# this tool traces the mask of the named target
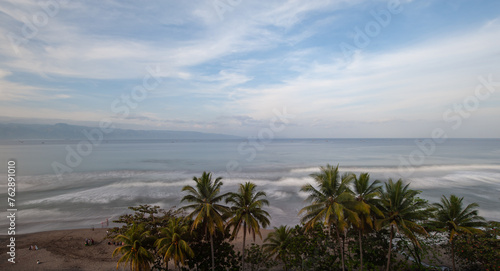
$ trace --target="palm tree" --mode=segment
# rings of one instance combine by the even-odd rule
[[[344,174],[340,179],[338,168],[327,164],[327,167],[321,167],[321,172],[310,175],[315,181],[318,186],[318,190],[312,184],[306,184],[300,190],[310,194],[306,200],[313,203],[300,210],[299,214],[306,213],[302,219],[305,224],[306,229],[310,229],[318,222],[322,221],[328,226],[329,232],[333,225],[335,225],[337,240],[338,240],[341,257],[342,270],[345,270],[344,257],[344,246],[341,242],[340,236],[340,232],[345,230],[347,226],[346,218],[354,223],[358,223],[359,219],[356,213],[350,209],[355,201],[352,192],[348,186],[353,179],[353,174]]]
[[[213,238],[216,228],[223,232],[224,232],[224,221],[223,214],[227,213],[228,208],[218,203],[228,196],[226,194],[220,195],[220,189],[223,184],[220,177],[216,178],[213,182],[211,173],[203,172],[201,178],[193,177],[193,179],[196,183],[194,187],[189,185],[183,187],[182,191],[186,191],[189,193],[182,198],[181,202],[186,201],[194,204],[183,207],[184,210],[193,209],[186,219],[194,219],[191,230],[192,231],[202,223],[206,234],[208,230],[210,237],[212,264],[212,271],[215,271],[215,263],[213,242]]]
[[[464,208],[462,203],[463,199],[451,194],[449,199],[443,195],[441,199],[441,203],[434,203],[433,205],[436,209],[434,218],[430,224],[441,230],[447,231],[449,235],[449,241],[451,246],[452,254],[453,270],[456,271],[455,263],[454,237],[461,234],[468,234],[479,233],[483,232],[477,228],[485,225],[484,218],[478,215],[478,209],[479,205],[476,203],[471,203]]]
[[[360,270],[363,270],[363,258],[362,235],[365,232],[374,228],[373,225],[373,221],[375,217],[383,217],[382,213],[377,207],[379,199],[381,186],[379,186],[380,181],[376,180],[370,184],[369,179],[369,173],[361,173],[358,178],[354,175],[354,190],[353,190],[357,203],[356,208],[358,211],[358,215],[360,218],[360,224],[354,225],[358,230],[360,254]]]
[[[287,247],[290,240],[291,229],[283,225],[278,227],[279,228],[274,227],[274,231],[270,233],[264,241],[263,248],[270,256],[275,256],[275,259],[280,260],[285,264],[285,271],[286,269],[286,261]]]
[[[117,261],[117,270],[121,263],[130,263],[130,269],[135,271],[150,270],[150,265],[153,260],[153,255],[145,248],[143,244],[148,234],[143,224],[134,224],[122,235],[118,235],[114,239],[124,243],[124,245],[119,247],[114,250],[112,256],[114,256],[117,254],[123,254],[121,258]]]
[[[385,217],[377,221],[378,228],[389,226],[390,231],[389,248],[387,259],[387,265],[386,270],[389,271],[390,265],[392,245],[392,241],[394,237],[394,229],[401,233],[410,239],[415,244],[419,246],[415,233],[426,235],[428,235],[424,228],[415,222],[426,220],[427,216],[427,203],[424,201],[416,197],[420,192],[420,191],[409,189],[409,184],[404,185],[401,179],[394,183],[392,179],[389,179],[385,184],[385,188],[381,195],[380,208]]]
[[[247,231],[252,234],[254,242],[256,233],[262,239],[260,227],[266,228],[270,223],[269,218],[270,214],[261,208],[270,204],[266,198],[266,193],[262,191],[255,192],[256,185],[250,182],[244,184],[240,184],[238,193],[230,193],[225,203],[232,203],[231,212],[232,219],[231,217],[228,224],[233,227],[233,238],[237,235],[243,224],[243,239],[242,262],[242,270],[244,270],[245,249],[246,235]]]
[[[171,218],[168,223],[168,226],[164,229],[162,231],[165,237],[157,240],[155,243],[155,245],[161,253],[165,252],[164,256],[164,260],[166,264],[168,270],[168,260],[173,259],[176,269],[179,265],[179,261],[183,266],[185,260],[187,256],[192,257],[194,256],[194,252],[183,238],[188,230],[188,225],[184,224],[182,218]]]

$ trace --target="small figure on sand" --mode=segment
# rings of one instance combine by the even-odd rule
[[[40,264],[40,262],[41,261],[37,260],[37,264]]]

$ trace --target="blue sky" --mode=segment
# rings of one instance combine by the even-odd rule
[[[429,137],[435,128],[443,129],[449,137],[500,137],[500,131],[500,29],[500,1],[411,1],[407,0],[375,1],[260,1],[238,0],[194,1],[48,1],[4,0],[0,5],[0,122],[63,123],[94,125],[106,118],[119,128],[186,130],[252,136],[269,127],[278,110],[292,116],[284,124],[285,128],[275,132],[275,137]]]

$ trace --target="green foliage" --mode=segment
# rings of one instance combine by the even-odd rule
[[[397,252],[404,257],[404,261],[400,263],[400,266],[404,266],[406,269],[413,270],[435,270],[431,267],[440,265],[439,257],[441,256],[438,249],[442,240],[441,236],[433,235],[427,236],[417,236],[418,245],[410,240],[404,236],[399,236],[400,238],[397,242]]]
[[[146,205],[140,205],[136,207],[128,207],[128,209],[133,210],[135,213],[121,215],[118,219],[113,221],[115,223],[125,224],[120,227],[115,227],[109,230],[108,238],[114,238],[116,235],[125,233],[133,224],[140,224],[144,225],[145,229],[151,233],[151,235],[155,235],[161,227],[167,227],[168,221],[172,218],[179,217],[182,212],[181,210],[176,210],[174,206],[168,210],[159,209],[161,208],[158,206]]]
[[[220,176],[213,181],[212,180],[212,173],[203,172],[202,177],[193,177],[193,181],[195,181],[195,187],[188,185],[183,187],[182,191],[189,193],[182,198],[181,202],[187,201],[192,204],[183,207],[184,210],[191,210],[191,213],[186,218],[190,220],[193,219],[191,229],[192,231],[202,225],[206,233],[208,231],[210,236],[212,265],[212,271],[215,271],[215,255],[213,237],[217,229],[222,232],[224,232],[224,217],[229,211],[227,207],[218,203],[228,196],[227,194],[220,194],[221,188],[223,184]]]
[[[234,246],[228,242],[231,236],[228,228],[222,233],[217,230],[213,236],[214,252],[217,256],[214,259],[215,270],[228,270],[235,271],[240,269],[240,265],[241,253],[235,251]],[[198,228],[191,232],[189,239],[187,240],[195,254],[195,257],[186,259],[185,263],[188,268],[182,266],[182,270],[186,271],[190,269],[205,270],[210,270],[212,266],[211,261],[211,245],[206,239],[204,228]]]
[[[380,181],[376,180],[370,183],[369,177],[369,173],[361,173],[358,177],[354,175],[353,191],[356,201],[355,210],[359,217],[360,218],[359,223],[352,223],[353,229],[357,229],[358,233],[357,240],[358,238],[358,244],[351,244],[359,247],[358,251],[359,253],[357,259],[349,258],[350,265],[359,266],[359,270],[363,270],[365,266],[364,263],[363,235],[374,230],[374,222],[378,218],[384,218],[383,212],[378,209],[381,186],[379,186]]]
[[[364,270],[380,270],[380,268],[386,264],[386,259],[387,253],[389,246],[389,232],[386,228],[379,231],[375,231],[362,235],[363,249],[363,264]],[[350,261],[352,266],[357,268],[360,264],[360,248],[357,244],[358,240],[357,241],[358,235],[356,232],[352,231],[348,236],[348,240],[351,240],[349,245],[351,258]],[[394,259],[396,257],[393,255],[390,256]]]
[[[253,271],[266,271],[273,267],[277,265],[275,261],[266,253],[265,254],[264,250],[261,246],[254,244],[253,243],[247,251],[247,255],[245,257],[245,262],[250,266],[250,270]]]
[[[260,230],[261,226],[265,228],[270,224],[270,214],[262,208],[266,206],[270,204],[266,198],[266,193],[262,191],[256,191],[256,185],[250,182],[248,182],[239,186],[238,193],[229,193],[229,195],[226,199],[226,203],[234,205],[230,207],[229,216],[232,218],[227,222],[228,226],[233,228],[233,232],[232,237],[234,238],[241,229],[243,230],[243,235],[242,262],[245,258],[246,236],[247,232],[251,234],[254,241],[255,241],[256,233],[261,239],[262,237]],[[244,265],[242,270],[245,270]]]
[[[451,194],[449,199],[444,196],[441,199],[441,203],[432,204],[436,207],[435,219],[430,223],[435,227],[448,232],[450,241],[451,242],[455,236],[462,234],[466,234],[481,233],[481,231],[477,228],[485,225],[484,218],[478,215],[478,209],[479,205],[476,203],[469,204],[464,209],[463,202],[463,197],[461,198]]]
[[[266,198],[266,193],[262,191],[255,191],[256,185],[250,182],[244,184],[240,184],[238,193],[230,193],[225,202],[233,205],[230,209],[231,218],[228,222],[228,226],[233,227],[233,236],[234,238],[241,228],[242,224],[247,227],[248,232],[252,234],[253,240],[255,240],[255,235],[257,234],[262,238],[260,231],[260,227],[267,227],[270,223],[270,216],[268,212],[262,209],[264,206],[268,206],[269,202]]]
[[[500,270],[500,223],[498,222],[490,221],[486,227],[483,234],[478,234],[467,236],[468,235],[463,235],[456,238],[455,245],[456,253],[458,257],[458,261],[461,265],[462,269],[477,270]]]
[[[263,246],[265,252],[277,260],[281,260],[286,270],[290,269],[319,270],[328,270],[335,266],[339,265],[338,261],[339,259],[338,254],[333,253],[336,246],[335,238],[332,238],[322,223],[316,223],[314,226],[306,231],[305,227],[297,226],[293,228],[289,228],[285,226],[275,227],[275,231],[268,235]]]
[[[353,181],[355,176],[347,173],[340,177],[339,168],[328,165],[320,168],[320,173],[310,174],[316,183],[317,188],[310,184],[304,185],[300,190],[309,194],[307,201],[312,203],[300,210],[299,215],[305,213],[301,220],[305,225],[306,229],[311,229],[317,222],[322,222],[330,229],[334,228],[336,234],[340,252],[342,269],[345,267],[344,254],[344,246],[340,238],[340,233],[346,230],[350,222],[353,224],[360,224],[358,213],[354,211],[356,203],[353,193],[349,188],[349,184]]]
[[[148,233],[141,242],[142,246],[152,254],[154,258],[152,263],[153,267],[153,270],[163,270],[163,256],[159,254],[156,248],[155,243],[160,235],[160,230],[168,225],[170,220],[180,216],[182,212],[173,208],[172,208],[167,211],[162,209],[158,206],[153,206],[145,204],[147,205],[140,205],[136,207],[129,207],[128,209],[133,210],[135,213],[122,215],[117,219],[112,222],[125,224],[120,227],[115,227],[109,230],[107,238],[113,239],[120,235],[123,235],[130,230],[133,226],[138,224],[142,225],[144,231]]]
[[[281,260],[285,265],[287,264],[288,254],[289,253],[288,249],[288,245],[291,237],[290,233],[291,229],[286,226],[282,225],[278,227],[274,227],[274,231],[270,233],[264,241],[263,248],[266,253],[268,253],[269,257],[273,257],[277,260]]]
[[[188,185],[183,187],[181,191],[189,193],[182,198],[181,202],[188,202],[193,204],[182,207],[183,210],[191,210],[187,217],[189,219],[193,219],[192,230],[202,224],[209,233],[213,234],[217,227],[220,231],[224,231],[224,221],[223,214],[227,213],[228,209],[225,205],[218,204],[229,195],[226,194],[220,195],[220,190],[223,184],[221,176],[212,181],[212,174],[209,172],[203,172],[202,177],[193,177],[193,181],[195,181],[195,185],[193,186]]]
[[[332,235],[328,233],[328,229],[321,223],[317,223],[306,231],[305,227],[295,226],[290,233],[290,240],[288,244],[288,254],[287,267],[292,268],[310,270],[329,270],[335,267],[339,267],[339,254],[335,253],[337,246],[336,239],[332,237]]]
[[[427,202],[416,197],[420,192],[420,191],[409,189],[409,184],[405,185],[401,179],[394,183],[392,179],[390,179],[385,184],[384,189],[381,194],[380,204],[379,208],[384,215],[384,218],[377,220],[377,228],[385,227],[389,227],[389,245],[386,270],[390,270],[391,256],[392,251],[391,247],[395,232],[399,232],[400,233],[412,241],[415,245],[420,246],[416,234],[428,235],[426,231],[418,222],[422,222],[426,220],[429,215]]]
[[[405,185],[401,179],[394,183],[390,178],[386,184],[385,182],[385,188],[381,195],[380,207],[379,209],[384,213],[384,217],[378,221],[379,227],[389,226],[394,229],[403,234],[413,242],[418,245],[418,241],[415,233],[427,235],[426,229],[416,222],[423,222],[429,217],[428,206],[427,202],[416,196],[422,192],[415,190],[409,189],[409,184]]]
[[[455,263],[455,237],[464,234],[483,233],[478,227],[485,226],[484,219],[478,215],[478,204],[474,203],[467,205],[464,209],[463,202],[463,197],[461,198],[451,194],[449,198],[442,196],[441,203],[437,203],[433,204],[436,209],[435,211],[434,218],[429,224],[439,230],[448,232],[449,237],[449,241],[451,248],[453,266],[453,270],[456,270]]]
[[[158,239],[155,243],[159,253],[164,255],[164,260],[166,264],[171,259],[173,260],[176,267],[181,263],[183,265],[187,257],[194,257],[194,253],[187,242],[185,240],[187,237],[188,229],[188,225],[184,223],[184,219],[180,218],[175,218],[170,220],[167,227],[161,230],[163,238]]]
[[[323,222],[330,227],[335,224],[342,232],[347,225],[345,219],[346,217],[355,220],[359,220],[356,213],[347,208],[346,204],[353,203],[354,199],[352,192],[349,188],[349,185],[355,177],[351,174],[345,174],[340,178],[338,166],[334,167],[328,164],[326,167],[321,167],[321,173],[311,174],[317,184],[317,188],[310,184],[304,185],[300,190],[309,194],[306,200],[312,204],[303,208],[298,215],[305,213],[301,220],[307,228],[313,227],[318,222]]]
[[[144,224],[133,224],[126,232],[115,237],[116,241],[123,242],[123,245],[119,247],[114,250],[112,256],[122,254],[117,263],[117,269],[120,264],[129,264],[131,270],[138,271],[149,270],[153,259],[153,255],[144,245],[148,237],[148,233],[145,229]]]

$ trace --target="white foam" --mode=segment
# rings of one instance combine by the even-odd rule
[[[287,215],[285,211],[283,209],[273,206],[267,206],[266,209],[268,209],[270,214],[273,215],[285,216]]]
[[[282,191],[271,191],[267,190],[266,193],[268,197],[277,200],[283,200],[287,199],[291,197],[290,193]]]
[[[130,201],[139,197],[147,197],[153,199],[164,199],[176,194],[177,194],[177,190],[158,189],[162,187],[151,185],[139,185],[132,184],[132,186],[125,184],[119,185],[113,184],[105,186],[94,188],[76,192],[63,194],[56,196],[33,200],[24,203],[28,205],[35,204],[64,203],[63,202],[79,203],[102,204],[106,204],[116,200],[121,200]]]
[[[300,187],[306,184],[311,183],[311,185],[314,181],[314,179],[310,177],[296,178],[288,177],[290,178],[283,178],[277,181],[278,182],[273,182],[274,185],[279,186],[287,186]]]
[[[417,172],[442,171],[450,171],[473,170],[500,170],[500,165],[492,164],[479,164],[465,165],[454,164],[450,165],[436,165],[414,166],[410,167]],[[395,166],[383,167],[367,167],[345,166],[339,165],[339,171],[344,172],[355,172],[353,173],[362,172],[374,173],[397,172],[401,170]],[[316,173],[320,171],[320,167],[309,167],[305,168],[301,168],[293,169],[289,172],[296,173]]]

